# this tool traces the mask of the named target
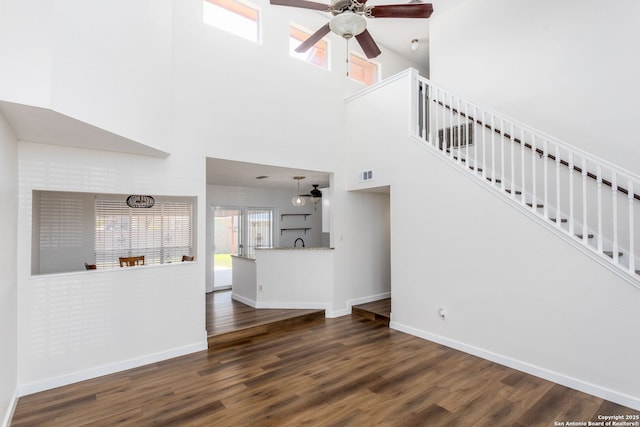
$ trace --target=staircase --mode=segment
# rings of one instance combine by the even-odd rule
[[[443,159],[457,165],[466,173],[481,181],[509,203],[612,270],[640,289],[640,266],[636,250],[640,242],[640,238],[634,230],[640,229],[640,219],[636,212],[640,198],[634,189],[640,189],[640,177],[606,161],[496,112],[453,94],[414,74],[414,113],[412,128],[414,138]]]
[[[388,327],[390,323],[391,305],[391,301],[390,297],[385,299],[363,304],[352,306],[352,315],[356,315],[362,318],[370,320],[384,325]]]

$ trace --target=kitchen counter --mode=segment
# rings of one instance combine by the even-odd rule
[[[237,258],[246,260],[255,261],[255,256],[237,255],[231,255],[232,258]]]
[[[331,291],[333,287],[333,248],[325,247],[287,247],[285,248],[260,248],[255,251],[255,258],[232,256],[232,298],[255,308],[275,308],[294,309],[327,308],[331,301]]]
[[[327,247],[280,247],[276,248],[256,248],[256,250],[261,251],[282,250],[332,250],[335,248]]]

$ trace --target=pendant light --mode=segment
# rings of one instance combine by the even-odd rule
[[[299,194],[300,192],[300,180],[304,179],[306,177],[302,176],[294,176],[293,179],[297,181],[297,194],[292,198],[292,202],[293,206],[300,207],[304,205],[305,203],[305,199]]]

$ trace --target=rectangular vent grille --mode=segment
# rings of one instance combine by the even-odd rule
[[[371,170],[366,170],[360,173],[360,181],[369,181],[373,179],[373,171]]]

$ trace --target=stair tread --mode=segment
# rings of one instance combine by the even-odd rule
[[[564,218],[563,217],[560,221],[561,223],[565,223],[569,221],[568,220]],[[549,218],[549,220],[553,222],[557,222],[557,218]]]
[[[603,253],[611,258],[613,258],[613,256],[614,252],[612,251],[603,251]],[[622,256],[623,254],[622,252],[618,252],[618,256]]]
[[[515,192],[516,195],[521,195],[522,193],[521,191],[517,190]],[[513,191],[510,189],[506,189],[504,190],[508,193],[510,193]]]
[[[537,203],[536,206],[538,208],[544,208],[544,205],[542,204]],[[533,207],[533,204],[528,202],[529,203],[526,203],[527,206],[532,207]]]
[[[574,235],[580,239],[583,239],[584,235],[582,234],[576,234]],[[588,239],[594,238],[594,235],[590,233],[587,236]]]
[[[486,177],[487,180],[491,182],[500,183],[503,181],[500,179],[495,179],[495,180],[490,177]]]

